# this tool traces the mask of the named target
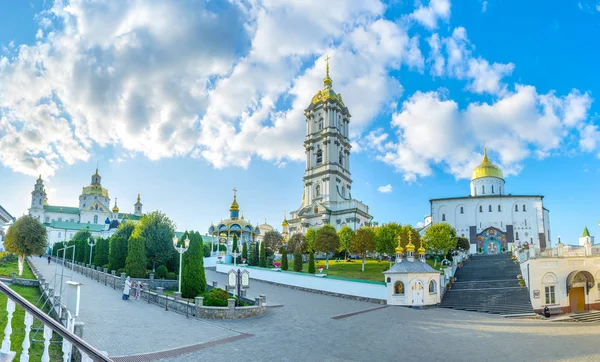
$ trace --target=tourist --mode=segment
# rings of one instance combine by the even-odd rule
[[[137,288],[138,286],[137,292],[136,299],[139,300],[141,295],[141,291],[143,287],[141,281],[138,281],[137,284]]]
[[[48,256],[48,265],[50,265],[51,260],[51,256]]]
[[[545,317],[548,318],[550,317],[550,312],[548,306],[546,306],[543,311]]]
[[[124,300],[128,300],[129,299],[130,289],[132,284],[130,280],[130,279],[129,275],[126,279],[124,287],[122,299]]]

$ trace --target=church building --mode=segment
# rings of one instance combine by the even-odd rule
[[[513,245],[533,244],[543,251],[550,244],[550,235],[549,212],[543,205],[543,195],[518,195],[506,194],[505,183],[502,171],[488,160],[487,150],[484,149],[483,161],[473,170],[470,185],[470,195],[465,197],[453,197],[430,200],[431,210],[431,215],[426,218],[426,228],[432,224],[445,222],[454,227],[458,235],[469,239],[471,245],[470,252],[475,253],[495,254],[504,251],[509,251]]]
[[[105,238],[111,236],[123,221],[139,221],[142,215],[142,204],[138,193],[137,201],[133,206],[133,213],[121,213],[118,207],[116,198],[112,209],[110,209],[110,199],[108,190],[101,185],[101,178],[97,168],[91,179],[91,185],[83,187],[78,207],[49,205],[41,174],[37,180],[32,193],[31,204],[29,215],[33,216],[46,226],[49,249],[56,242],[69,241],[78,230],[88,229],[94,237],[100,237]]]
[[[327,57],[326,76],[323,81],[324,88],[318,91],[304,112],[306,124],[306,137],[304,143],[306,158],[302,204],[298,210],[291,212],[291,217],[288,221],[290,236],[297,232],[305,233],[309,227],[318,228],[325,224],[330,224],[339,230],[344,224],[355,230],[371,222],[372,217],[369,213],[368,206],[353,198],[351,193],[352,183],[350,168],[350,154],[351,146],[349,138],[350,112],[344,103],[340,94],[336,94],[332,88],[332,80],[329,76],[329,65]]]

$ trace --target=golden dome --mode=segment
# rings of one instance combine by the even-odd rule
[[[230,211],[239,211],[239,205],[236,200],[236,189],[234,189],[234,197],[233,201],[230,206]]]
[[[396,254],[403,254],[404,250],[401,245],[401,238],[400,234],[397,238],[398,242],[398,245],[395,250]]]
[[[413,252],[415,250],[415,246],[412,243],[412,231],[411,233],[409,230],[408,235],[409,242],[406,247],[407,252]]]
[[[140,194],[138,192],[137,200],[137,204],[141,204]]]
[[[282,227],[286,227],[289,226],[289,225],[286,219],[286,214],[284,211],[284,219],[282,223]]]
[[[115,204],[112,210],[113,213],[118,213],[119,211],[119,209],[117,205],[117,198],[115,198]]]
[[[338,101],[345,108],[341,95],[336,93],[332,88],[332,80],[329,76],[329,62],[328,64],[329,57],[325,58],[326,62],[326,75],[323,81],[324,89],[318,91],[316,95],[312,97],[311,103],[316,104],[320,102],[330,100],[334,101]]]
[[[496,166],[490,162],[487,156],[487,151],[484,147],[484,156],[482,161],[479,166],[476,167],[472,172],[472,176],[471,181],[479,178],[488,177],[494,177],[498,178],[503,179],[503,175],[501,170]]]
[[[419,252],[417,253],[421,255],[425,254],[426,250],[423,246],[423,243],[421,239],[420,247],[417,251]]]

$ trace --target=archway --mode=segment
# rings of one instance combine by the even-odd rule
[[[489,227],[477,235],[477,243],[478,249],[487,254],[498,254],[506,250],[507,244],[507,235],[500,230],[493,227]]]
[[[567,293],[569,297],[569,303],[571,312],[579,312],[586,309],[585,297],[589,292],[590,289],[594,287],[595,283],[593,275],[587,271],[573,271],[568,276],[566,280]]]

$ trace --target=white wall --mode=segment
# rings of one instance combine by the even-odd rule
[[[379,284],[336,279],[325,277],[318,277],[308,274],[280,271],[273,271],[268,269],[249,267],[239,267],[235,268],[230,264],[217,264],[216,272],[226,273],[233,269],[244,269],[248,270],[250,278],[260,280],[293,286],[359,297],[386,300],[386,287],[384,283]],[[324,270],[325,275],[327,270]]]
[[[440,292],[444,286],[440,286],[440,273],[411,273],[409,274],[387,274],[386,277],[390,277],[391,282],[387,284],[387,303],[391,305],[399,305],[412,306],[414,302],[413,295],[412,285],[414,281],[420,281],[423,286],[423,305],[433,305],[441,303],[441,296]],[[404,285],[404,294],[402,295],[394,294],[394,286],[397,281],[402,281]],[[433,280],[435,284],[435,289],[434,293],[429,293],[429,283]]]

